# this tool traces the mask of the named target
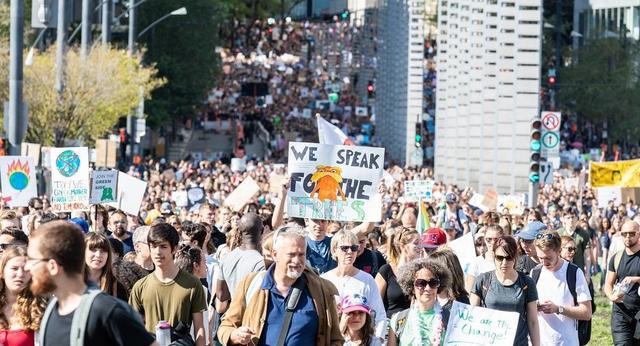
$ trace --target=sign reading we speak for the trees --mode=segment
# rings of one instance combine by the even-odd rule
[[[321,144],[312,143],[290,142],[288,150],[288,170],[290,177],[290,186],[287,196],[287,212],[290,217],[294,217],[344,221],[367,221],[376,222],[381,219],[381,199],[377,192],[382,175],[384,162],[384,149],[380,148]]]

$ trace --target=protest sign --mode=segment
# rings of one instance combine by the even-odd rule
[[[175,202],[177,207],[187,207],[188,205],[188,198],[187,191],[183,190],[179,191],[177,191],[173,192],[172,196],[172,200]]]
[[[30,199],[37,196],[36,166],[35,161],[32,157],[20,156],[4,156],[0,158],[0,169],[2,193],[2,198],[11,208],[20,207],[27,207]]]
[[[629,160],[625,161],[605,162],[590,162],[590,181],[593,188],[612,186],[625,187],[640,187],[640,160]]]
[[[473,236],[470,232],[461,237],[447,243],[446,246],[450,248],[456,255],[463,271],[466,277],[468,273],[471,265],[476,259],[475,252],[475,246]]]
[[[89,209],[89,197],[90,189],[88,147],[67,147],[65,148],[50,148],[49,155],[50,159],[52,187],[51,188],[51,209],[55,212],[60,212],[84,210]]]
[[[406,201],[411,202],[417,202],[421,198],[426,200],[430,200],[432,196],[432,192],[434,181],[430,180],[413,180],[409,181],[404,181],[404,196]]]
[[[269,178],[269,192],[274,193],[272,194],[277,194],[281,191],[282,181],[284,179],[284,175],[280,174],[271,174]]]
[[[451,310],[444,342],[445,345],[476,345],[480,346],[493,345],[513,345],[518,325],[519,314],[515,312],[509,312],[490,309],[469,305],[454,301]]]
[[[117,185],[118,171],[114,170],[108,170],[104,171],[92,171],[92,178],[90,204],[96,204],[112,202],[117,202]]]
[[[36,166],[40,164],[41,145],[39,144],[31,143],[27,143],[23,142],[21,145],[21,156],[24,156],[33,158]]]
[[[565,178],[564,182],[564,186],[566,191],[570,191],[574,189],[578,189],[579,185],[579,177],[573,177],[569,178]]]
[[[485,191],[484,195],[484,199],[482,203],[482,204],[488,208],[488,210],[496,210],[498,203],[498,195],[495,189],[491,188],[489,188]]]
[[[367,107],[356,107],[355,110],[355,114],[356,116],[365,117],[368,115],[367,112]]]
[[[117,188],[118,194],[116,202],[108,203],[106,204],[108,205],[121,210],[126,213],[133,215],[138,215],[140,207],[146,191],[147,186],[147,182],[141,180],[119,171],[118,176]]]
[[[367,221],[376,222],[381,220],[381,197],[376,193],[382,176],[384,160],[384,149],[380,148],[293,142],[289,146],[288,172],[291,178],[290,188],[287,197],[287,213],[291,217],[346,221]]]
[[[484,195],[478,193],[474,193],[469,201],[469,204],[475,207],[479,208],[484,212],[486,212],[490,210],[490,209],[483,204],[483,202],[485,199]]]
[[[200,187],[194,187],[187,190],[188,203],[188,207],[192,207],[193,205],[200,204],[204,202],[206,197],[204,189]]]
[[[242,172],[246,170],[246,162],[244,159],[238,158],[232,158],[231,161],[230,168],[232,172]]]
[[[96,167],[108,167],[112,168],[116,167],[117,163],[117,157],[118,143],[115,142],[108,139],[97,139],[96,142]]]
[[[613,186],[614,187],[600,187],[596,189],[596,193],[597,197],[598,207],[603,208],[607,206],[609,201],[613,201],[616,206],[620,205],[622,201],[622,195],[621,188]]]
[[[523,195],[498,195],[498,206],[497,211],[501,212],[505,209],[507,209],[511,215],[521,215],[524,213],[525,201]]]
[[[260,190],[259,185],[248,175],[236,189],[232,193],[228,195],[223,204],[229,207],[234,211],[240,211]]]

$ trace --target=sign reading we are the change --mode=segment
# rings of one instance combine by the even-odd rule
[[[447,331],[444,343],[446,345],[458,345],[462,346],[475,345],[481,346],[490,345],[513,345],[518,325],[519,314],[515,312],[508,312],[473,306],[454,301],[450,312],[450,316],[447,327]]]
[[[291,142],[288,149],[288,170],[290,177],[290,187],[287,196],[287,213],[291,217],[344,221],[365,221],[376,222],[381,220],[381,199],[377,192],[382,175],[384,162],[384,149],[380,148]]]
[[[89,175],[89,160],[87,147],[68,147],[64,148],[50,148],[50,154],[51,178],[52,182],[51,193],[51,207],[54,212],[63,212],[89,209],[90,186]]]
[[[0,158],[0,169],[2,193],[2,198],[11,208],[28,206],[29,199],[37,197],[36,174],[36,168],[35,161],[32,157],[20,156],[5,156]]]

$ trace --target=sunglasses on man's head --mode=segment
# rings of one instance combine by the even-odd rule
[[[541,233],[536,235],[536,239],[544,239],[549,240],[553,239],[553,234],[551,233]]]
[[[349,245],[351,246],[344,245],[346,246],[341,246],[339,247],[342,252],[346,253],[350,250],[352,252],[357,252],[357,251],[359,247],[358,245]]]
[[[438,288],[440,285],[440,280],[436,278],[432,278],[428,280],[422,279],[416,279],[414,282],[414,287],[421,289],[425,289],[428,286],[433,289]]]

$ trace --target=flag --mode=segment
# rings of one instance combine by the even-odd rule
[[[327,121],[318,113],[316,114],[319,140],[319,144],[342,145],[355,145],[351,139],[342,132],[339,128]],[[386,185],[389,187],[396,181],[388,172],[383,170],[383,177]]]
[[[427,212],[425,203],[424,203],[422,198],[420,198],[419,201],[418,212],[418,216],[416,225],[416,229],[418,233],[423,234],[426,230],[430,228],[430,220],[429,213]]]

